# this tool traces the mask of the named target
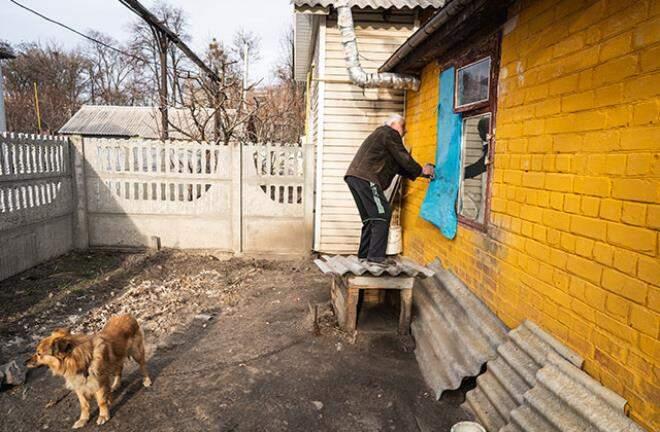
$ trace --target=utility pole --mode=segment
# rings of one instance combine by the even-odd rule
[[[214,74],[219,75],[218,63],[222,62],[223,71],[222,75],[222,79],[217,82],[211,82],[212,89],[213,103],[212,109],[214,110],[214,140],[216,143],[220,141],[221,131],[221,114],[220,110],[221,98],[221,93],[223,85],[224,75],[224,62],[216,39],[214,37],[210,44],[209,49],[211,64]]]
[[[169,43],[167,37],[152,26],[152,29],[158,45],[160,68],[159,109],[161,113],[161,131],[160,136],[162,140],[167,140],[169,136],[168,99],[168,85],[167,62],[167,51]]]
[[[91,101],[92,105],[96,105],[95,88],[94,71],[92,66],[89,66],[88,70],[89,70],[90,83],[91,89]]]
[[[146,8],[137,0],[118,0],[125,6],[146,22],[150,26],[158,45],[160,65],[160,100],[161,122],[161,139],[167,139],[169,127],[167,105],[168,100],[167,51],[170,42],[179,48],[191,61],[197,65],[214,81],[219,81],[217,74],[210,68],[170,29],[156,16]]]
[[[246,101],[247,97],[248,82],[249,76],[249,61],[248,57],[249,53],[249,45],[245,42],[243,51],[244,61],[244,67],[243,82],[242,101],[243,105]]]
[[[238,198],[239,206],[239,227],[241,227],[241,233],[239,237],[239,253],[242,254],[243,250],[243,235],[242,231],[243,223],[243,150],[243,144],[240,139],[236,141],[239,148],[238,154],[239,156],[239,173],[238,186],[239,194],[238,192],[239,200]],[[241,99],[239,106],[239,119],[241,115],[241,111],[244,107],[247,98],[248,78],[248,72],[249,62],[248,57],[249,51],[249,47],[247,43],[244,44],[243,54],[244,66]]]
[[[34,92],[35,110],[37,118],[37,122],[39,133],[40,134],[42,133],[41,116],[39,104],[38,87],[36,82],[33,82]]]

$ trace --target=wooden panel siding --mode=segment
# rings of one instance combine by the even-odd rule
[[[362,89],[350,82],[347,74],[340,34],[335,20],[328,18],[325,41],[325,63],[322,76],[325,86],[323,124],[323,144],[318,156],[322,158],[322,170],[317,188],[317,230],[321,230],[316,237],[315,250],[329,253],[355,253],[359,242],[361,222],[351,195],[343,180],[345,172],[359,146],[366,137],[393,113],[404,114],[404,91],[384,89]],[[367,72],[376,72],[379,66],[404,42],[414,29],[415,15],[409,12],[392,14],[385,23],[381,13],[355,13],[356,31],[361,63]]]

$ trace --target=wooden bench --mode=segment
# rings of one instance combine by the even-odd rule
[[[348,332],[354,334],[357,330],[358,303],[361,290],[400,290],[400,307],[398,331],[399,335],[409,335],[410,331],[414,277],[403,275],[394,277],[390,276],[355,275],[343,276],[334,275],[331,291],[332,304],[340,325]]]

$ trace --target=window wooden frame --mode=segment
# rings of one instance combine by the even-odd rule
[[[489,82],[489,97],[487,101],[456,109],[455,103],[456,88],[454,98],[454,112],[461,114],[463,119],[486,113],[491,113],[489,136],[488,163],[486,172],[487,178],[486,183],[484,215],[483,223],[463,217],[457,210],[458,224],[487,233],[490,221],[491,196],[495,148],[495,135],[497,116],[497,88],[500,64],[501,33],[497,31],[476,41],[472,41],[458,49],[454,50],[452,57],[440,62],[440,71],[453,66],[457,75],[459,69],[479,61],[487,57],[491,58],[491,66]],[[461,178],[461,183],[465,179]]]
[[[493,63],[492,55],[487,55],[470,63],[456,68],[455,73],[454,105],[454,112],[467,112],[484,106],[488,106],[492,95],[490,91],[492,83],[492,74],[489,72],[488,79],[488,83],[487,85],[488,91],[486,99],[458,106],[459,90],[459,75],[460,71],[477,64],[487,61],[490,63],[490,70],[492,73]]]

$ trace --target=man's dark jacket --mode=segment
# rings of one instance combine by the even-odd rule
[[[346,172],[346,176],[354,176],[377,184],[385,191],[388,187],[397,173],[412,180],[420,176],[422,172],[422,168],[410,155],[404,146],[401,137],[397,131],[389,126],[381,126],[369,135],[362,144]]]

